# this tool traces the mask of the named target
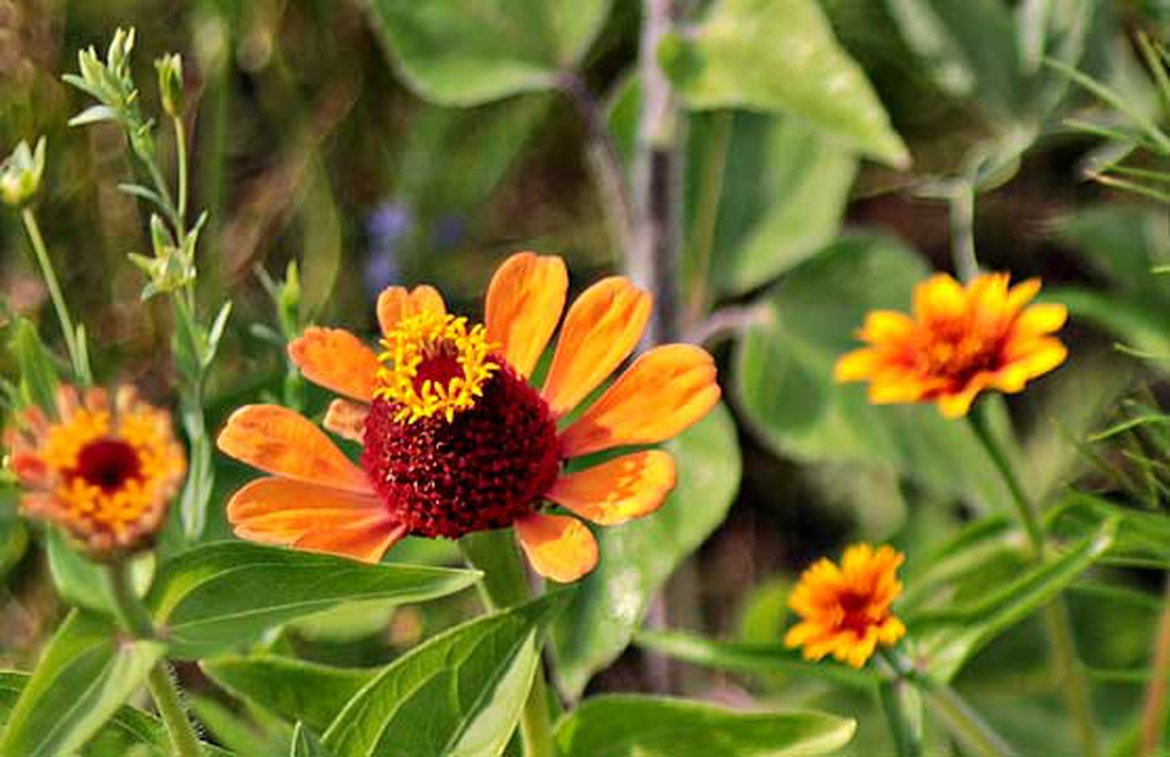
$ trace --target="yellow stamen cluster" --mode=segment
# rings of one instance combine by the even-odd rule
[[[450,423],[457,413],[474,407],[477,398],[482,396],[484,386],[500,366],[489,358],[495,346],[487,340],[485,326],[477,324],[469,329],[466,318],[430,311],[425,311],[402,320],[381,340],[384,351],[378,356],[383,365],[377,376],[381,384],[374,396],[397,403],[401,406],[395,417],[395,421],[411,423],[440,414]],[[430,361],[444,361],[457,368],[457,374],[442,381],[426,376]]]

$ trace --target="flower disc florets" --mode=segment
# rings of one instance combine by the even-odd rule
[[[444,414],[409,419],[398,402],[376,398],[366,419],[362,464],[381,498],[410,533],[421,536],[456,538],[470,532],[508,527],[519,517],[532,512],[541,494],[551,485],[559,470],[559,453],[555,423],[544,399],[498,357],[493,357],[498,368],[482,387],[473,406],[456,414],[449,422]]]

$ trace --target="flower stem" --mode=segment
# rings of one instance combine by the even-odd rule
[[[168,731],[175,754],[181,757],[198,757],[201,753],[198,739],[184,708],[178,686],[169,669],[168,663],[164,660],[159,662],[150,672],[148,678],[148,685],[160,715]]]
[[[201,751],[195,730],[185,711],[177,684],[172,677],[166,660],[161,660],[148,674],[148,685],[157,708],[171,739],[174,754],[180,757],[199,757]],[[107,567],[107,577],[115,614],[120,622],[135,638],[144,639],[158,638],[150,616],[133,590],[126,562],[121,561]]]
[[[94,383],[86,354],[77,340],[77,333],[64,298],[36,218],[31,208],[26,206],[21,211],[21,216],[51,298],[63,334],[75,377],[82,384],[89,385]]]
[[[1079,660],[1067,607],[1059,594],[1043,609],[1043,618],[1052,653],[1052,659],[1067,708],[1077,728],[1082,754],[1086,757],[1097,757],[1101,752],[1088,689]],[[975,410],[972,423],[976,435],[1007,486],[1014,504],[1027,532],[1035,560],[1041,564],[1046,557],[1047,545],[1041,525],[1040,510],[1024,489],[1006,454],[995,439],[991,430],[987,403],[981,403]]]
[[[465,558],[470,565],[482,571],[484,575],[478,586],[483,603],[488,612],[520,604],[529,598],[530,592],[525,571],[509,532],[505,529],[471,534],[462,538],[459,543]],[[550,720],[549,697],[543,664],[538,660],[533,680],[521,717],[519,726],[524,748],[525,757],[555,757]]]
[[[1157,634],[1155,638],[1150,680],[1146,692],[1142,720],[1140,755],[1144,757],[1152,757],[1157,754],[1165,730],[1166,718],[1167,677],[1170,673],[1170,573],[1165,580],[1162,611],[1160,615]]]
[[[896,650],[888,650],[881,653],[884,660],[890,665],[897,680],[909,681],[925,698],[927,703],[951,734],[973,753],[982,757],[999,757],[1015,754],[1009,744],[956,692],[948,685],[916,670],[910,661]]]
[[[178,179],[178,197],[177,214],[179,218],[185,221],[188,197],[188,175],[187,140],[185,127],[181,118],[175,117],[173,121],[176,145],[176,156]]]

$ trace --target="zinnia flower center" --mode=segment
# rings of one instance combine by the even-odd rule
[[[430,537],[457,538],[469,532],[510,526],[516,518],[532,511],[559,471],[559,452],[555,422],[545,400],[499,356],[492,353],[482,325],[468,326],[467,319],[429,311],[403,320],[384,338],[380,382],[365,425],[362,463],[381,498],[397,520],[407,526],[410,533]]]
[[[841,628],[852,631],[856,635],[860,637],[865,635],[867,631],[875,623],[875,618],[871,617],[871,596],[867,593],[863,593],[853,590],[845,590],[836,598],[843,614],[840,624]]]
[[[998,370],[1001,366],[1002,335],[961,323],[949,323],[928,327],[922,346],[914,354],[917,369],[931,375],[950,377],[962,384],[978,372]]]
[[[76,468],[66,472],[67,477],[79,478],[107,493],[121,489],[129,480],[140,478],[143,463],[134,447],[120,439],[104,437],[87,444],[79,451]]]
[[[484,385],[500,367],[497,360],[489,357],[492,345],[487,341],[484,326],[478,324],[468,330],[466,318],[426,311],[404,319],[383,339],[384,352],[378,358],[384,365],[378,376],[381,385],[376,392],[376,397],[390,402],[396,406],[396,420],[411,423],[440,414],[449,424],[457,413],[471,408],[482,394]]]

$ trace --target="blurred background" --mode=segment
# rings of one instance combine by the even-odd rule
[[[861,409],[845,429],[837,412],[821,412],[834,388],[813,367],[827,367],[890,279],[912,279],[926,268],[880,262],[912,257],[935,269],[954,270],[957,247],[971,235],[984,267],[1044,278],[1048,296],[1073,308],[1071,363],[1004,406],[1018,424],[1032,490],[1043,494],[1073,480],[1105,492],[1133,489],[1115,475],[1132,457],[1084,441],[1124,413],[1138,377],[1159,375],[1170,359],[1170,281],[1149,271],[1170,261],[1170,222],[1164,205],[1090,180],[1087,172],[1116,157],[1117,145],[1068,122],[1115,123],[1115,115],[1051,68],[1018,66],[1011,40],[1027,38],[1026,3],[822,0],[838,41],[861,65],[914,158],[908,171],[879,166],[783,116],[725,110],[693,115],[687,130],[684,322],[718,355],[734,431],[712,443],[730,460],[710,503],[727,517],[677,574],[663,622],[737,640],[779,642],[787,592],[799,568],[853,540],[891,540],[903,547],[942,543],[985,507],[970,443],[931,416],[875,421]],[[139,302],[143,278],[125,254],[150,252],[143,208],[116,187],[134,173],[117,127],[67,128],[83,97],[60,80],[84,46],[103,48],[117,26],[137,28],[136,80],[154,112],[153,59],[167,50],[183,54],[192,149],[193,206],[211,214],[198,253],[199,297],[208,312],[233,299],[233,320],[208,388],[212,429],[238,404],[287,390],[280,323],[264,281],[297,262],[301,294],[292,319],[373,330],[373,302],[379,289],[394,283],[434,283],[456,311],[478,314],[487,280],[506,253],[527,248],[566,256],[575,291],[621,266],[586,155],[587,130],[567,99],[555,93],[524,94],[477,107],[447,108],[426,103],[404,86],[385,47],[379,14],[362,0],[102,0],[0,0],[0,152],[45,134],[50,157],[38,211],[68,299],[90,332],[99,381],[138,381],[147,395],[165,401],[171,391],[170,312],[161,302]],[[1170,3],[1157,0],[1047,3],[1054,40],[1077,40],[1074,66],[1117,89],[1135,109],[1159,120],[1166,109],[1133,41],[1139,29],[1159,38],[1170,28]],[[1019,661],[1038,654],[1040,634],[1027,632],[991,646],[969,669],[965,686],[1007,734],[1025,744],[1047,744],[1059,699]],[[377,663],[467,609],[456,605],[435,610],[352,614],[293,630],[286,641],[308,657],[353,665]],[[0,661],[24,667],[59,614],[35,552],[13,559],[0,615]],[[1072,598],[1089,663],[1111,671],[1142,664],[1156,605],[1115,601],[1105,609],[1089,590]],[[4,312],[36,319],[47,342],[59,341],[17,214],[0,212],[0,294]],[[617,97],[638,53],[640,4],[617,0],[583,67],[587,86],[605,103]],[[591,683],[591,690],[653,688],[654,668],[634,649]],[[741,702],[749,685],[734,676],[683,669],[671,686]],[[1141,686],[1105,676],[1095,681],[1104,709],[1119,717],[1137,701]],[[778,679],[754,689],[808,702],[830,690],[808,681]],[[705,329],[708,315],[728,307],[758,315],[739,335]],[[419,543],[393,553],[403,561],[455,559],[450,545]],[[200,716],[224,729],[258,726],[233,722],[209,686]],[[1141,594],[1159,584],[1158,574],[1131,569],[1111,578]],[[245,475],[222,460],[216,491],[229,492]],[[218,494],[209,529],[214,537],[228,536]],[[854,248],[865,248],[866,266],[835,262]],[[302,385],[309,409],[323,410],[326,396]],[[717,201],[702,213],[712,175],[718,176]],[[1013,696],[1038,692],[1027,712]],[[0,371],[13,376],[13,358],[0,354]],[[1160,383],[1139,401],[1156,407]]]

